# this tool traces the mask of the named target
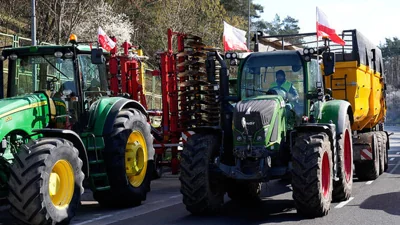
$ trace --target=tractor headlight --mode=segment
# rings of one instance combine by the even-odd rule
[[[15,60],[19,57],[15,54],[12,54],[8,57],[12,60]]]
[[[259,142],[261,142],[263,139],[263,137],[259,135],[259,136],[256,137],[256,141]]]
[[[73,53],[72,52],[68,52],[64,54],[65,58],[69,58],[68,59],[73,57]]]
[[[58,51],[54,53],[54,56],[57,58],[61,58],[63,55],[63,53],[59,51]]]
[[[239,137],[238,135],[236,139],[238,142],[242,142],[243,141],[243,137],[239,135]]]
[[[0,61],[4,61],[6,58],[4,56],[0,55]]]
[[[307,48],[306,47],[303,51],[304,55],[310,54],[309,53],[309,49]]]
[[[231,57],[231,53],[226,53],[225,57],[227,58],[225,59],[230,59]]]
[[[232,53],[232,58],[235,59],[237,58],[237,53]]]
[[[314,48],[310,48],[309,51],[310,54],[314,54],[315,52]]]

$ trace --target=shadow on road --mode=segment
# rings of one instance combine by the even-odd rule
[[[372,196],[365,200],[360,206],[360,208],[365,209],[378,210],[382,210],[386,212],[387,213],[394,215],[399,215],[400,217],[400,208],[396,207],[396,206],[400,201],[400,192],[392,192],[390,193],[386,193]]]
[[[250,206],[245,206],[235,202],[231,201],[227,202],[224,206],[222,210],[218,215],[214,216],[198,216],[190,215],[186,216],[179,220],[175,221],[178,224],[248,224],[261,224],[265,223],[276,222],[297,221],[304,220],[304,218],[297,214],[294,208],[294,200],[275,200],[265,199],[260,202]]]

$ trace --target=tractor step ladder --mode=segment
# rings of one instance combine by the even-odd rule
[[[108,176],[105,169],[105,164],[102,152],[103,150],[96,145],[96,136],[92,133],[88,133],[83,136],[83,139],[86,139],[86,143],[88,158],[89,162],[90,172],[89,180],[91,185],[96,191],[100,191],[109,190],[110,188],[108,177]]]

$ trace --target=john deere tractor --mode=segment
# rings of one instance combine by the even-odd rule
[[[72,44],[61,46],[36,46],[4,49],[0,57],[0,86],[5,88],[0,91],[0,125],[1,129],[0,170],[0,198],[7,198],[10,205],[10,213],[18,219],[29,224],[47,224],[68,223],[75,214],[85,187],[91,189],[94,197],[101,205],[121,207],[127,207],[139,204],[145,199],[150,187],[150,183],[153,167],[153,139],[147,119],[147,112],[138,102],[120,97],[109,97],[106,66],[107,53],[100,48],[92,48],[77,43],[72,35]]]
[[[192,128],[197,133],[190,137],[183,148],[181,166],[181,190],[187,210],[194,214],[216,213],[223,206],[225,192],[234,201],[248,203],[260,199],[261,184],[270,180],[280,178],[290,178],[293,190],[293,198],[298,212],[308,217],[324,216],[328,213],[332,200],[340,201],[350,197],[352,185],[352,165],[351,161],[352,149],[351,137],[352,109],[348,102],[341,100],[332,100],[324,91],[322,73],[315,57],[316,49],[307,48],[303,51],[293,50],[251,53],[240,62],[237,80],[237,96],[229,96],[229,78],[225,61],[217,51],[209,52],[206,63],[210,83],[218,74],[219,84],[220,122],[218,126],[199,126]],[[333,54],[326,49],[323,53],[325,75],[331,74],[335,63]],[[293,96],[289,85],[276,86],[276,74],[279,70],[284,72],[287,81],[292,83],[299,95]],[[345,159],[345,153],[350,153],[350,161]],[[231,58],[238,54],[228,54],[224,57]]]

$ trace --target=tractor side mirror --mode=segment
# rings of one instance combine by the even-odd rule
[[[105,62],[105,56],[104,58],[102,49],[98,48],[100,49],[92,49],[91,52],[91,60],[92,64],[104,64]]]
[[[323,59],[324,71],[324,75],[327,76],[332,75],[335,71],[335,53],[331,52],[326,52],[322,54]]]

